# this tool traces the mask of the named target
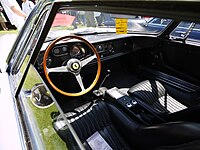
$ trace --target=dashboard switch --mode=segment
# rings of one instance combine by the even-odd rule
[[[129,101],[127,104],[126,102],[126,106],[129,108],[133,106]]]
[[[137,103],[137,101],[133,100],[131,101],[133,105],[136,105]]]

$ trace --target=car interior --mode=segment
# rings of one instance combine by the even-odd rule
[[[174,24],[178,24],[174,20],[165,30],[156,36],[127,34],[122,35],[113,33],[87,34],[81,35],[76,33],[72,35],[62,37],[53,41],[47,42],[48,46],[39,52],[35,67],[50,90],[81,141],[86,149],[93,149],[92,145],[94,137],[98,137],[107,149],[180,149],[180,150],[200,148],[200,120],[198,116],[200,109],[200,73],[198,61],[200,54],[199,47],[194,44],[188,44],[184,41],[177,41],[169,38]],[[69,149],[78,149],[75,145],[70,142],[70,131],[63,122],[62,118],[58,112],[54,112],[52,116],[54,128],[59,135],[66,143]]]

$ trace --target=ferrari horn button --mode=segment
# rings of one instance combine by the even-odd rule
[[[73,62],[71,66],[72,68],[72,69],[76,71],[77,70],[81,67],[80,66],[78,62],[74,62],[74,64]]]

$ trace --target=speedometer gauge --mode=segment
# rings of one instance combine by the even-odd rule
[[[81,51],[79,47],[75,45],[74,45],[70,51],[70,56],[72,57],[76,56],[81,53]]]

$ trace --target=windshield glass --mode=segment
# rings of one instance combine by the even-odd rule
[[[78,35],[91,34],[104,33],[111,32],[121,34],[139,33],[148,34],[157,34],[163,31],[171,21],[170,19],[152,18],[154,17],[146,16],[122,15],[123,14],[114,14],[102,12],[86,11],[82,11],[68,10],[60,9],[57,13],[54,20],[49,33],[46,40],[50,40],[62,35],[67,35],[73,33]],[[62,32],[57,32],[60,31]]]

